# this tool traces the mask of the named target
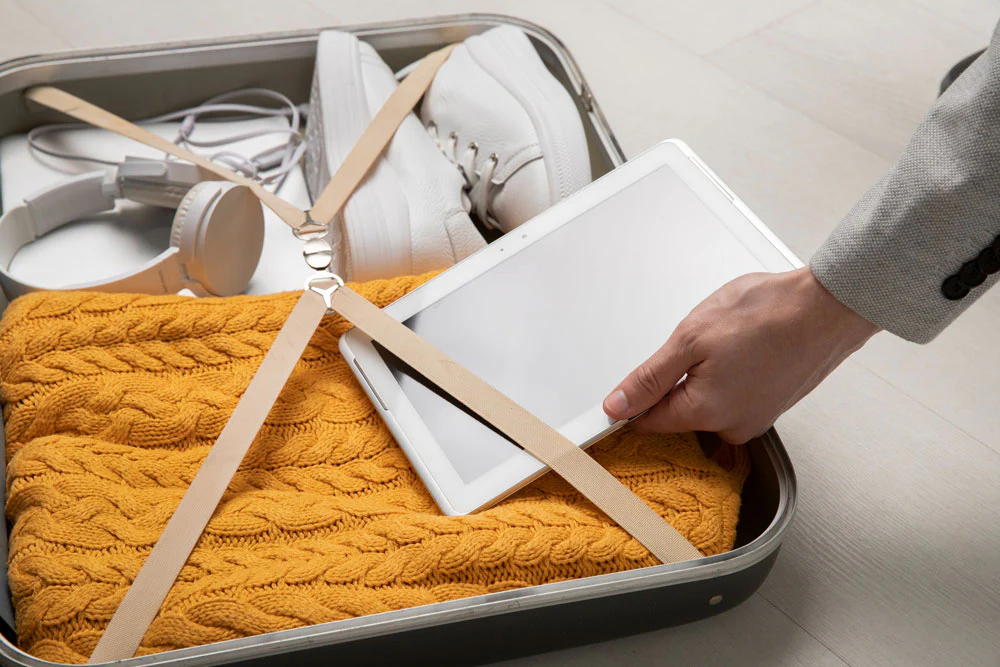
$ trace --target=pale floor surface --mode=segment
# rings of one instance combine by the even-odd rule
[[[684,138],[804,260],[808,257],[857,198],[890,164],[934,98],[939,78],[956,60],[985,45],[1000,14],[1000,0],[645,0],[515,1],[179,0],[168,2],[41,0],[0,0],[0,60],[69,47],[93,47],[254,33],[473,11],[508,13],[539,23],[564,41],[580,65],[619,140],[630,155],[668,136]],[[735,610],[706,621],[598,645],[513,661],[510,665],[633,664],[721,665],[1000,666],[1000,397],[1000,292],[993,290],[933,344],[918,348],[883,333],[777,424],[798,472],[801,505],[774,570],[758,594]]]

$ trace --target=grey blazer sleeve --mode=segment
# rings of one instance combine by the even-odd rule
[[[1000,278],[1000,36],[1000,26],[996,27],[990,47],[946,91],[919,126],[896,164],[866,193],[814,255],[809,264],[816,278],[838,299],[871,322],[903,338],[923,344],[930,341]]]

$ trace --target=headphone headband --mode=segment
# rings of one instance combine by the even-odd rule
[[[193,186],[204,179],[201,171],[193,164],[171,160],[156,160],[132,157],[126,157],[124,162],[119,165],[114,180],[114,196],[149,205],[167,208],[176,208],[182,199]]]

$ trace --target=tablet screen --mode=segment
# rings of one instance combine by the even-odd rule
[[[557,228],[405,321],[406,325],[557,430],[601,403],[606,394],[628,373],[663,344],[679,322],[694,306],[729,279],[765,268],[671,168],[662,167]],[[517,446],[397,367],[392,368],[397,382],[464,482],[469,483],[519,452]]]

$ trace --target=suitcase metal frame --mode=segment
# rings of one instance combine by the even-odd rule
[[[120,664],[131,667],[171,664],[186,667],[244,662],[256,665],[279,664],[292,658],[301,665],[325,664],[334,659],[352,665],[385,664],[391,661],[434,665],[477,664],[618,637],[703,618],[735,606],[755,592],[769,572],[794,511],[796,487],[792,465],[774,429],[747,445],[753,466],[744,490],[735,550],[715,557],[490,594],[124,660]],[[200,102],[211,95],[251,85],[277,89],[297,101],[307,100],[318,29],[248,38],[163,44],[152,47],[70,52],[23,58],[0,64],[0,136],[26,131],[35,125],[66,120],[38,107],[28,108],[21,91],[37,84],[55,84],[128,118],[141,118]],[[340,27],[371,43],[394,70],[430,51],[501,24],[520,26],[531,38],[547,66],[572,95],[584,121],[595,177],[625,162],[625,157],[571,55],[558,39],[541,27],[515,18],[489,14],[471,14],[423,20]],[[8,637],[0,637],[0,661],[16,665],[51,665],[20,651]],[[712,436],[702,435],[703,446],[710,449],[719,444]]]

